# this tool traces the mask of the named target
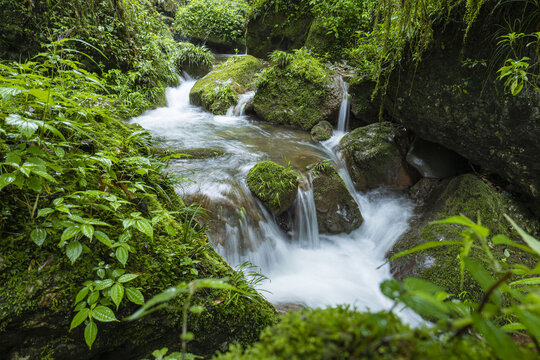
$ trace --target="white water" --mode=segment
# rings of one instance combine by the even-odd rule
[[[188,94],[195,81],[190,80],[167,92],[168,106],[148,112],[133,120],[147,129],[168,148],[191,148],[210,147],[225,150],[227,154],[218,158],[199,160],[178,160],[171,164],[170,171],[193,179],[197,183],[185,183],[177,189],[182,195],[191,196],[201,194],[210,199],[221,221],[211,235],[215,247],[232,266],[248,260],[259,267],[269,280],[261,287],[272,292],[266,298],[275,303],[296,303],[314,307],[351,303],[361,309],[381,310],[390,307],[392,303],[379,292],[380,281],[390,278],[389,265],[378,267],[385,262],[385,254],[396,240],[407,228],[412,209],[410,201],[389,191],[378,190],[366,194],[355,192],[344,164],[335,149],[346,128],[346,121],[336,135],[322,145],[313,143],[305,132],[281,128],[253,121],[241,112],[251,95],[246,95],[245,102],[232,109],[229,116],[215,116],[189,104]],[[289,161],[293,167],[306,174],[306,167],[327,158],[332,159],[357,202],[364,217],[363,226],[349,234],[329,235],[318,234],[312,190],[308,179],[299,192],[294,208],[293,228],[289,234],[283,233],[272,217],[250,194],[245,179],[247,171],[259,161],[270,160],[283,164]],[[348,101],[345,95],[343,104],[348,110]]]

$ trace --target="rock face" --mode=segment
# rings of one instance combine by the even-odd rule
[[[410,191],[411,197],[418,202],[417,213],[411,224],[411,228],[398,240],[389,253],[389,257],[428,241],[460,241],[462,228],[446,224],[430,224],[430,222],[461,214],[475,221],[480,217],[482,224],[491,230],[491,235],[504,234],[515,240],[519,238],[502,215],[506,213],[524,228],[531,229],[534,236],[540,228],[538,220],[531,216],[520,206],[506,195],[498,192],[492,187],[473,175],[467,174],[453,178],[441,180],[431,179],[422,179]],[[423,278],[443,287],[448,292],[456,295],[465,290],[473,301],[480,301],[483,291],[467,272],[463,289],[460,288],[460,269],[457,257],[459,250],[457,246],[430,249],[399,258],[391,262],[392,274],[399,279],[411,276]],[[512,248],[508,262],[522,262],[526,264],[531,260],[524,253]],[[498,258],[504,258],[503,253],[505,246],[494,246],[493,251]],[[472,255],[480,263],[486,261],[483,253],[473,251]]]
[[[407,162],[415,168],[423,177],[434,178],[444,178],[454,176],[466,172],[468,168],[468,164],[467,160],[456,153],[438,144],[416,138],[413,142],[411,147],[408,152],[406,158]]]
[[[331,138],[333,132],[333,128],[331,124],[327,121],[324,121],[320,122],[312,128],[311,132],[311,136],[313,140],[318,141],[323,141],[327,140]]]
[[[379,116],[380,102],[379,97],[372,101],[371,97],[376,85],[374,81],[358,76],[350,80],[349,90],[351,110],[353,121],[363,125],[367,125],[378,121]]]
[[[344,151],[349,171],[356,188],[362,191],[374,188],[381,185],[387,185],[401,187],[407,187],[412,185],[417,179],[417,174],[404,162],[401,148],[399,145],[399,135],[397,129],[393,124],[386,122],[382,122],[355,129],[342,138],[340,142],[340,148]]]
[[[495,70],[503,64],[495,64],[494,69],[473,65],[487,59],[493,59],[493,53],[498,41],[484,35],[496,33],[497,29],[504,26],[504,16],[489,13],[489,7],[484,7],[468,34],[465,46],[462,31],[450,26],[435,31],[436,36],[429,51],[424,54],[422,62],[416,67],[412,64],[391,80],[385,108],[393,118],[423,138],[440,144],[458,153],[473,162],[497,174],[514,185],[515,190],[535,199],[536,205],[540,207],[540,113],[540,92],[526,87],[519,95],[513,96],[504,90],[502,82],[496,79]],[[524,5],[507,5],[498,8],[497,14],[504,14],[510,11],[521,14]],[[520,30],[527,33],[538,30],[533,28]],[[519,56],[535,57],[525,53]],[[460,61],[467,58],[467,63]]]
[[[220,64],[212,71],[202,78],[197,81],[191,90],[190,95],[190,102],[194,105],[201,106],[212,113],[222,115],[226,113],[229,107],[235,105],[238,100],[238,94],[242,94],[252,89],[252,85],[255,73],[262,69],[262,63],[257,59],[249,55],[247,56],[235,56]]]
[[[254,15],[248,22],[246,34],[246,45],[248,54],[261,58],[266,58],[273,50],[283,50],[285,51],[302,47],[307,37],[312,19],[304,16],[296,18],[292,21],[288,21],[289,12],[274,12],[274,9],[265,9],[264,6],[255,10]]]
[[[277,65],[268,70],[259,84],[258,89],[253,100],[254,110],[259,117],[268,122],[292,126],[306,130],[310,130],[318,123],[322,121],[336,122],[342,98],[342,90],[337,78],[332,77],[331,72],[317,59],[305,52],[291,54],[291,61],[283,67]]]
[[[349,192],[341,178],[333,166],[325,162],[321,162],[312,171],[312,182],[319,232],[328,234],[349,233],[362,225],[363,219],[356,202]]]
[[[250,190],[274,215],[279,216],[289,208],[296,198],[299,183],[298,178],[298,174],[294,171],[279,165],[271,161],[263,161],[254,166],[249,172],[247,176],[247,183]]]

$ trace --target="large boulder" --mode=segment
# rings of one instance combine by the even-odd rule
[[[201,106],[207,110],[215,114],[222,115],[226,113],[229,108],[237,103],[238,99],[238,95],[253,89],[254,74],[261,70],[262,64],[259,60],[252,56],[236,56],[231,58],[215,67],[215,69],[202,78],[197,81],[190,92],[190,102],[194,105]]]
[[[380,96],[376,96],[376,99],[371,99],[376,86],[376,83],[370,79],[363,76],[357,76],[352,78],[349,85],[349,92],[351,108],[352,121],[357,124],[366,125],[379,121],[380,100]]]
[[[253,55],[259,58],[266,58],[272,51],[277,50],[288,51],[294,49],[301,48],[306,40],[312,19],[311,14],[306,10],[306,6],[302,1],[299,5],[297,1],[288,0],[281,1],[277,4],[273,1],[259,1],[253,10],[253,13],[248,23],[246,33],[246,45],[248,54]]]
[[[462,214],[474,221],[480,220],[482,224],[490,229],[492,235],[504,234],[518,241],[519,237],[511,227],[502,214],[507,214],[523,227],[527,229],[534,235],[538,235],[540,223],[505,193],[501,193],[491,185],[470,173],[453,178],[441,180],[427,178],[420,181],[409,191],[418,204],[415,217],[412,219],[410,229],[400,238],[389,252],[389,257],[428,241],[460,241],[462,228],[446,224],[431,224],[432,221],[444,219],[451,216]],[[449,293],[457,295],[465,291],[472,300],[480,301],[483,289],[466,273],[463,289],[460,285],[459,246],[433,248],[402,257],[391,262],[391,271],[396,278],[401,279],[411,276],[423,278],[443,287]],[[513,247],[507,260],[510,263],[523,263],[534,267],[535,263],[524,253]],[[491,249],[499,259],[503,259],[506,246],[495,246]],[[473,250],[472,255],[481,264],[486,261],[484,253]]]
[[[497,11],[493,11],[487,6],[483,7],[475,22],[469,31],[465,43],[463,29],[454,23],[444,22],[435,27],[435,36],[429,49],[423,55],[420,64],[410,63],[392,77],[387,93],[386,110],[393,118],[423,138],[443,145],[513,184],[513,190],[526,194],[535,201],[536,207],[540,209],[540,141],[540,92],[527,85],[516,97],[509,94],[509,89],[504,89],[503,81],[497,80],[495,71],[502,65],[493,54],[501,52],[496,39],[485,35],[498,33],[507,26],[507,19],[518,18],[529,12],[526,2],[517,4],[512,2],[498,7]],[[535,59],[534,47],[524,47],[519,57],[526,56]],[[537,31],[536,22],[531,21],[528,29],[524,26],[519,32],[528,33]],[[488,58],[490,66],[482,66]],[[499,58],[506,59],[509,55],[505,53]]]
[[[311,173],[312,177],[312,182],[319,232],[328,234],[349,233],[359,227],[363,221],[358,205],[348,190],[345,184],[334,167],[325,160],[314,167]]]
[[[247,178],[247,183],[250,190],[273,214],[277,216],[289,209],[296,198],[299,182],[298,175],[295,171],[279,165],[271,161],[263,161],[254,166],[248,173]]]
[[[340,142],[340,148],[345,154],[347,165],[356,189],[363,191],[383,185],[406,187],[413,185],[418,176],[416,172],[404,161],[404,137],[396,126],[388,122],[380,122],[356,129],[344,136]]]
[[[454,176],[466,172],[469,168],[467,160],[453,151],[445,148],[438,144],[423,140],[417,137],[414,140],[407,154],[406,159],[408,163],[412,166],[420,173],[422,177],[433,178],[444,178]]]
[[[257,115],[264,120],[272,123],[288,125],[306,130],[309,130],[321,121],[335,122],[337,118],[342,99],[342,90],[337,77],[333,76],[332,72],[316,58],[304,50],[293,53],[281,53],[277,64],[264,73],[259,82],[258,89],[253,100],[254,110]]]

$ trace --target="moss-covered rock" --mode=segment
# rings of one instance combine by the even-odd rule
[[[316,165],[312,172],[312,182],[319,232],[328,234],[349,233],[362,225],[363,219],[357,204],[334,167],[329,163],[324,161]]]
[[[153,155],[157,157],[178,156],[179,158],[198,159],[205,159],[222,156],[226,154],[225,150],[220,149],[210,148],[200,148],[178,149],[171,149],[155,147],[151,149]]]
[[[264,120],[273,123],[293,126],[306,130],[310,130],[318,123],[322,121],[336,122],[342,97],[342,90],[337,79],[332,74],[330,70],[315,57],[305,50],[289,54],[281,53],[282,61],[265,72],[260,81],[253,102],[255,113]]]
[[[266,58],[273,50],[281,50],[285,51],[300,48],[304,45],[312,20],[312,15],[307,9],[307,4],[301,0],[301,2],[289,0],[276,2],[271,0],[265,1],[258,1],[253,10],[252,15],[248,23],[246,33],[246,45],[248,54],[261,58]]]
[[[275,215],[280,215],[290,207],[296,198],[299,182],[297,173],[293,170],[288,169],[271,161],[263,161],[254,166],[249,172],[247,176],[247,183],[249,188],[262,203]]]
[[[355,186],[359,190],[365,190],[374,188],[381,185],[387,185],[401,187],[406,187],[412,185],[416,179],[416,173],[404,162],[402,151],[399,144],[399,136],[398,131],[393,124],[386,122],[381,122],[358,128],[345,135],[340,142],[340,148],[345,152],[348,168]]]
[[[253,88],[254,75],[262,68],[262,63],[254,57],[249,56],[235,56],[220,64],[212,71],[201,79],[198,80],[190,91],[190,102],[194,105],[201,106],[207,110],[215,114],[225,114],[230,106],[236,105],[239,95]]]
[[[187,72],[191,77],[200,77],[205,75],[211,71],[215,57],[205,46],[198,46],[185,41],[178,44],[179,50],[177,62],[178,67],[183,71]]]
[[[332,123],[331,125],[328,121],[323,121],[321,122],[320,122],[311,129],[311,136],[313,140],[318,141],[323,141],[327,140],[331,138],[333,131]]]
[[[498,192],[495,188],[470,173],[445,180],[423,179],[411,189],[411,194],[422,206],[417,209],[418,215],[412,220],[410,228],[396,243],[389,253],[390,256],[428,241],[460,241],[462,228],[445,224],[429,224],[433,221],[444,219],[451,216],[462,214],[473,220],[479,219],[483,225],[489,228],[492,235],[504,234],[518,241],[519,237],[504,218],[503,214],[508,214],[521,226],[537,236],[540,229],[540,222],[529,215],[527,211],[510,198],[507,194]],[[402,257],[391,262],[391,268],[394,276],[400,279],[409,276],[424,278],[444,288],[447,292],[456,295],[466,292],[467,297],[477,302],[481,301],[482,291],[479,285],[466,272],[463,289],[460,285],[460,270],[458,258],[459,248],[455,246],[431,249]],[[534,266],[526,254],[516,249],[511,248],[508,263],[522,263]],[[486,263],[485,254],[473,250],[472,255],[479,263]],[[495,246],[493,250],[498,258],[504,258],[505,246]]]
[[[351,109],[351,113],[355,121],[364,125],[371,124],[379,120],[380,101],[380,97],[378,96],[372,101],[372,95],[376,85],[372,80],[362,76],[357,76],[352,78],[349,85],[349,90]]]
[[[396,315],[387,312],[371,313],[362,313],[342,307],[324,309],[304,310],[300,312],[292,312],[283,317],[280,323],[264,331],[259,342],[246,349],[236,346],[231,348],[229,352],[212,358],[216,360],[263,360],[296,359],[309,360],[332,359],[431,359],[441,358],[456,360],[467,359],[471,360],[496,358],[495,354],[482,342],[470,337],[457,337],[445,342],[442,337],[433,336],[431,330],[424,328],[413,329],[402,323]],[[532,354],[528,351],[525,358],[532,358]]]

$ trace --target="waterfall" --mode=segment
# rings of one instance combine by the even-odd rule
[[[320,247],[320,243],[316,211],[314,199],[313,188],[311,184],[311,180],[308,175],[300,186],[297,197],[295,201],[293,213],[294,221],[292,235],[293,243],[300,244],[303,248],[316,249]]]
[[[345,133],[347,129],[348,125],[349,116],[350,110],[350,106],[348,92],[348,83],[341,78],[340,83],[343,93],[343,97],[340,108],[339,113],[337,129],[338,132]]]
[[[177,189],[181,196],[207,199],[214,217],[214,226],[209,233],[209,238],[217,251],[233,266],[249,261],[261,268],[260,272],[270,278],[260,286],[272,293],[265,295],[273,304],[294,303],[314,307],[321,307],[348,304],[373,311],[391,308],[392,302],[381,294],[378,284],[391,277],[388,264],[381,266],[385,261],[385,254],[408,227],[408,221],[412,215],[412,203],[405,196],[382,190],[361,193],[355,190],[344,161],[338,151],[339,140],[345,135],[349,110],[347,84],[342,81],[344,91],[337,131],[332,138],[321,144],[312,142],[309,133],[259,122],[244,115],[246,105],[253,96],[253,92],[241,95],[237,105],[232,108],[227,116],[216,116],[189,103],[189,92],[194,84],[194,80],[184,79],[180,86],[167,91],[167,107],[149,111],[132,120],[147,129],[166,146],[173,149],[194,148],[214,148],[222,150],[225,155],[201,159],[171,160],[168,171],[180,177],[186,177],[194,181],[181,183]],[[312,186],[306,170],[307,166],[325,159],[331,159],[357,203],[364,218],[362,226],[348,234],[319,234]],[[261,160],[270,160],[280,163],[290,161],[292,166],[302,172],[304,177],[291,212],[291,230],[287,233],[277,224],[274,216],[250,193],[245,179],[249,170]]]
[[[248,103],[252,100],[255,94],[255,92],[254,91],[250,91],[243,94],[239,95],[239,99],[238,102],[235,106],[231,106],[228,110],[226,116],[245,116],[245,108]]]

